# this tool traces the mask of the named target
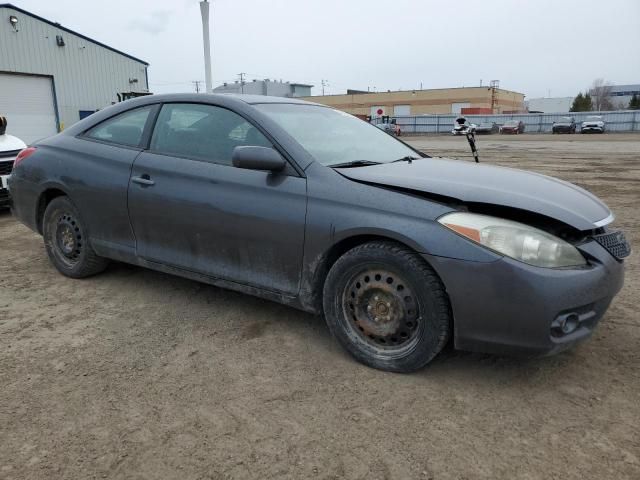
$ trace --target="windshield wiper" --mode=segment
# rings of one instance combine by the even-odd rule
[[[379,162],[364,160],[354,160],[352,161],[328,165],[329,167],[336,168],[342,168],[357,167],[362,166],[377,165],[381,163]]]
[[[406,161],[409,163],[413,163],[411,162],[420,158],[422,157],[406,156],[401,158],[400,158],[393,161],[390,163],[395,163],[399,162]]]

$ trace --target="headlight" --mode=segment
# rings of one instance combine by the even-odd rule
[[[574,246],[557,237],[536,228],[516,222],[495,217],[471,213],[456,212],[442,216],[438,219],[439,223],[459,234],[485,247],[517,260],[531,265],[550,268],[557,267],[582,266],[586,264],[586,260]]]

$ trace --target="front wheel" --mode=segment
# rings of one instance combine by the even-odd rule
[[[59,272],[66,276],[74,278],[83,278],[99,273],[106,268],[108,260],[95,254],[89,242],[87,227],[81,219],[78,211],[68,197],[61,196],[52,200],[45,210],[43,222],[43,236],[47,253],[50,260]]]
[[[448,296],[441,281],[435,272],[419,255],[407,248],[392,242],[381,241],[363,244],[344,254],[332,267],[324,284],[323,301],[325,318],[332,333],[349,353],[362,363],[377,369],[398,372],[409,372],[422,368],[440,352],[449,339],[452,317]]]

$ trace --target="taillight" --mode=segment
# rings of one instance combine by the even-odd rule
[[[14,168],[18,166],[21,162],[30,156],[36,151],[36,147],[27,147],[19,152],[14,162]]]

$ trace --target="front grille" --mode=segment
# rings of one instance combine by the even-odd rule
[[[0,151],[0,159],[5,158],[14,158],[19,154],[21,150],[19,149],[15,150],[5,151]]]
[[[0,175],[7,175],[11,174],[14,162],[13,160],[9,161],[1,161],[1,158],[0,161]]]
[[[611,255],[620,260],[630,255],[631,250],[630,245],[622,232],[611,232],[593,236],[594,240],[595,240],[608,251]]]

